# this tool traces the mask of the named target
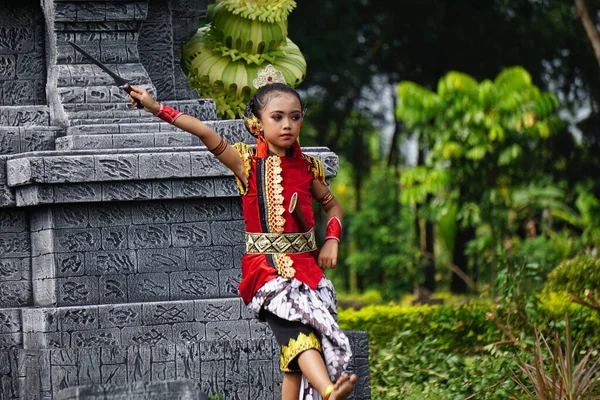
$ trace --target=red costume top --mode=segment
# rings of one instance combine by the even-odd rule
[[[302,154],[297,141],[290,156],[277,156],[273,155],[263,158],[254,158],[254,150],[248,145],[237,142],[234,146],[238,151],[244,163],[248,186],[244,187],[241,181],[237,181],[241,194],[246,232],[278,234],[301,232],[298,224],[289,211],[290,200],[293,194],[297,193],[297,203],[296,207],[300,207],[309,231],[314,225],[311,189],[312,182],[316,179],[325,184],[323,165],[318,159]],[[245,253],[242,259],[242,278],[239,289],[243,301],[248,304],[256,292],[264,283],[279,276],[289,277],[289,275],[315,289],[324,274],[310,251],[300,253],[278,253],[274,254],[254,253]]]

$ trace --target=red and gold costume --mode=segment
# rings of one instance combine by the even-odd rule
[[[242,143],[234,144],[244,163],[248,185],[244,186],[241,181],[237,180],[241,193],[246,231],[246,252],[242,260],[242,279],[239,290],[243,300],[255,315],[268,323],[281,347],[280,368],[282,372],[300,372],[296,356],[309,349],[315,349],[322,354],[331,379],[336,382],[346,369],[352,354],[348,339],[337,323],[337,308],[336,295],[331,281],[325,277],[315,258],[317,250],[314,235],[314,217],[312,203],[311,187],[315,180],[326,185],[322,161],[302,153],[297,141],[291,148],[288,156],[267,155],[260,157],[252,147]],[[300,399],[321,400],[321,395],[303,375]],[[297,197],[296,206],[301,208],[304,223],[299,223],[289,210],[293,195]]]
[[[279,276],[296,279],[315,289],[324,274],[318,265],[313,252],[316,248],[314,233],[307,233],[306,238],[286,234],[303,232],[289,210],[292,194],[297,193],[297,207],[300,207],[308,229],[312,230],[314,223],[314,215],[312,205],[312,196],[310,190],[314,179],[326,184],[322,162],[313,157],[302,154],[298,145],[293,146],[291,156],[269,156],[265,158],[253,158],[253,148],[238,142],[234,147],[238,150],[244,162],[248,183],[247,189],[238,181],[242,195],[243,211],[247,233],[277,234],[275,235],[256,235],[259,239],[250,243],[247,235],[247,251],[242,260],[242,280],[238,288],[244,302],[248,304],[256,292],[264,283]],[[291,241],[296,238],[296,243]]]

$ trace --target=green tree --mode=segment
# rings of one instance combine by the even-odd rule
[[[419,141],[426,152],[425,165],[406,169],[401,176],[403,204],[425,206],[424,218],[436,221],[456,208],[456,240],[445,238],[445,242],[454,242],[453,264],[457,269],[451,287],[456,293],[467,290],[461,273],[477,278],[480,273],[487,274],[491,283],[495,279],[497,256],[502,249],[502,241],[510,230],[509,215],[515,208],[513,194],[526,188],[534,189],[544,175],[544,158],[550,156],[543,143],[552,135],[561,130],[562,124],[556,113],[559,101],[553,94],[541,91],[532,81],[529,73],[520,66],[505,69],[492,80],[477,81],[466,73],[450,72],[439,81],[436,93],[413,82],[401,82],[398,86],[399,103],[396,110],[398,118],[419,137]],[[485,271],[475,262],[470,272],[463,257],[468,243],[484,228],[489,232],[489,248],[492,255],[490,269]],[[525,224],[517,224],[518,229]]]

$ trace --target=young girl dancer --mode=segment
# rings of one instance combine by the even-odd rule
[[[297,141],[303,122],[303,113],[300,96],[294,89],[286,84],[282,74],[270,65],[259,73],[253,84],[258,89],[249,102],[244,117],[244,125],[257,139],[256,149],[240,142],[231,146],[212,129],[199,120],[156,102],[144,89],[133,87],[129,98],[133,105],[142,104],[145,110],[189,133],[196,135],[217,158],[233,172],[241,193],[246,231],[246,252],[242,260],[242,279],[239,289],[243,301],[259,319],[268,323],[281,347],[280,367],[284,375],[282,386],[282,400],[312,399],[337,400],[347,398],[352,391],[358,376],[345,373],[351,354],[349,340],[338,326],[336,296],[332,283],[324,275],[322,269],[336,266],[341,229],[342,209],[326,185],[323,164],[318,159],[303,154]],[[327,216],[327,230],[324,245],[317,251],[314,229],[313,199],[319,202]]]

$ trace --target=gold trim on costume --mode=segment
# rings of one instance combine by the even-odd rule
[[[324,166],[323,162],[316,157],[304,154],[305,159],[309,162],[311,171],[315,179],[327,186],[325,179],[325,173]]]
[[[277,253],[273,255],[276,265],[278,274],[284,278],[294,278],[296,270],[292,267],[294,261],[286,254]]]
[[[313,331],[308,336],[301,332],[296,339],[292,338],[289,341],[287,346],[281,346],[280,365],[280,370],[283,372],[297,372],[297,370],[293,370],[289,368],[289,364],[301,353],[310,349],[314,349],[320,352],[322,349],[320,340],[317,337]]]
[[[289,253],[298,253],[309,252],[317,249],[315,236],[313,227],[308,232],[300,233],[283,233],[279,234],[269,233],[259,233],[245,232],[246,253],[262,253],[266,254]]]
[[[249,179],[250,172],[251,168],[251,159],[254,152],[251,146],[247,144],[241,142],[237,142],[232,146],[237,150],[244,165],[244,172],[247,179]],[[236,182],[240,191],[241,196],[247,193],[248,188],[241,182],[237,176],[235,176]]]
[[[283,192],[283,187],[281,183],[283,179],[281,175],[282,170],[281,165],[281,158],[278,156],[271,156],[266,158],[265,163],[265,177],[267,208],[269,229],[271,233],[283,233],[285,222],[283,215],[285,211],[283,204],[284,199],[282,194]]]

